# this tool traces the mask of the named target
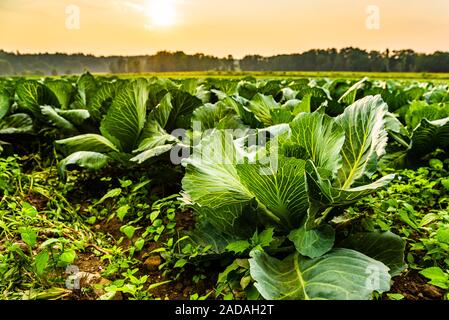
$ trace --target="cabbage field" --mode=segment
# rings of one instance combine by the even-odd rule
[[[279,300],[329,299],[334,300],[441,300],[449,297],[449,85],[443,81],[306,78],[161,78],[154,77],[128,78],[85,75],[45,78],[0,78],[0,299],[131,300],[161,299],[166,300]]]

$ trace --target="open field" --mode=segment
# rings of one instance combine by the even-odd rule
[[[88,73],[78,76],[39,78],[0,78],[0,299],[137,300],[159,299],[176,300],[334,299],[435,300],[449,299],[449,275],[449,74],[305,73],[176,73],[149,75],[94,76]]]
[[[409,72],[405,73],[395,72],[322,72],[240,72],[225,72],[215,71],[213,72],[170,72],[137,74],[120,74],[119,76],[123,78],[133,78],[141,76],[148,77],[153,76],[167,78],[200,78],[204,77],[221,78],[241,78],[249,76],[249,77],[262,78],[321,78],[344,79],[360,79],[364,77],[368,77],[371,79],[379,79],[408,80],[449,81],[449,73],[415,73]]]

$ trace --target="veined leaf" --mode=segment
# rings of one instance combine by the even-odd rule
[[[130,159],[130,161],[136,162],[140,164],[141,164],[150,159],[158,156],[168,152],[169,151],[173,148],[173,144],[170,144],[166,145],[160,145],[148,150],[142,152],[136,156]]]
[[[120,152],[109,140],[104,137],[100,135],[94,134],[85,134],[61,140],[55,141],[56,144],[61,146],[67,154],[76,152],[81,151],[104,152]]]
[[[169,133],[173,130],[182,128],[186,129],[190,128],[192,114],[195,109],[203,104],[200,99],[186,92],[177,90],[179,91],[170,91],[171,98],[171,102],[172,110],[164,127]]]
[[[121,150],[125,152],[131,152],[136,147],[141,133],[145,125],[146,117],[146,104],[149,92],[148,84],[144,79],[139,79],[128,84],[120,89],[115,98],[105,118],[102,122],[100,129],[101,133],[112,142]]]
[[[265,126],[255,117],[255,114],[250,111],[248,107],[246,107],[242,97],[228,97],[222,100],[222,102],[227,106],[229,106],[233,108],[236,112],[244,124],[248,125],[252,128],[261,128]]]
[[[30,112],[36,116],[40,116],[41,112],[40,110],[40,106],[45,103],[43,98],[44,96],[44,89],[43,85],[33,80],[29,80],[21,82],[17,85],[16,92],[18,99],[18,103],[20,107]]]
[[[90,114],[88,110],[80,109],[65,110],[55,109],[56,113],[71,123],[76,126],[82,125],[89,117],[90,119]]]
[[[261,251],[253,251],[249,260],[251,276],[256,282],[255,286],[263,297],[268,300],[305,300],[316,299],[339,300],[371,300],[373,291],[384,292],[390,289],[390,276],[387,268],[384,264],[356,251],[347,249],[335,249],[319,258],[312,259],[306,258],[296,253],[281,261],[272,257]]]
[[[66,178],[66,171],[67,167],[74,165],[86,169],[94,171],[100,169],[104,167],[108,164],[110,158],[103,154],[96,152],[80,151],[74,153],[70,155],[59,163],[59,173],[63,180]]]
[[[288,146],[292,147],[296,150],[291,150],[292,153],[299,148],[301,153],[305,153],[305,160],[309,159],[313,161],[316,166],[332,172],[334,176],[342,166],[342,156],[340,152],[345,141],[345,134],[343,130],[333,119],[326,115],[315,112],[311,114],[305,113],[300,114],[294,121],[290,123],[291,134],[288,140]]]
[[[289,109],[282,107],[279,108],[270,110],[271,123],[275,125],[278,124],[288,123],[292,121],[294,117],[292,113]]]
[[[1,91],[0,92],[0,121],[9,111],[9,109],[11,104],[11,100],[9,96]]]
[[[33,134],[33,122],[30,116],[26,114],[21,113],[17,113],[6,117],[0,120],[0,135],[23,134]]]
[[[385,176],[372,183],[354,188],[343,189],[333,186],[330,180],[322,177],[317,169],[311,161],[308,161],[306,165],[306,170],[310,197],[313,199],[314,205],[323,208],[334,206],[338,206],[350,204],[363,197],[374,192],[376,190],[385,186],[394,179],[395,175],[393,174]]]
[[[228,106],[224,102],[220,101],[215,104],[206,104],[196,109],[193,114],[192,121],[195,121],[201,124],[201,129],[202,131],[215,128],[220,129],[235,129],[242,126],[240,119],[238,119],[236,111]]]
[[[359,91],[362,90],[369,78],[365,77],[363,79],[357,82],[353,85],[340,97],[338,101],[339,103],[343,102],[347,105],[349,105],[355,102]]]
[[[193,203],[198,205],[198,210],[212,224],[221,231],[232,230],[235,221],[241,218],[243,214],[251,211],[248,206],[259,211],[260,216],[254,216],[252,224],[254,227],[261,219],[275,223],[282,228],[289,228],[299,227],[302,220],[306,214],[309,205],[308,200],[304,168],[305,160],[283,157],[277,158],[265,157],[254,163],[244,163],[238,153],[231,135],[225,131],[216,131],[209,136],[202,140],[201,144],[194,148],[194,154],[183,162],[187,167],[185,176],[183,180],[183,188]]]
[[[253,112],[258,121],[262,122],[265,126],[269,126],[274,124],[272,118],[271,111],[275,109],[279,109],[280,105],[274,100],[272,96],[266,96],[262,94],[257,93],[254,97],[249,103],[247,107],[251,112]]]
[[[172,97],[170,93],[167,93],[162,99],[160,103],[151,111],[149,115],[149,119],[156,122],[163,128],[166,126],[173,108],[172,103]]]
[[[405,115],[405,122],[409,128],[414,129],[425,119],[428,121],[433,121],[448,117],[449,117],[449,103],[433,104],[429,105],[424,101],[414,101],[410,103],[410,104]]]
[[[400,237],[390,232],[373,232],[369,233],[359,233],[351,235],[337,245],[341,247],[355,250],[364,254],[383,263],[390,268],[390,275],[393,277],[398,275],[407,267],[404,261],[405,241]]]
[[[230,204],[222,203],[213,208],[197,205],[193,206],[199,221],[203,222],[211,228],[207,229],[203,229],[204,232],[210,232],[210,237],[218,237],[216,244],[220,243],[225,239],[232,241],[244,239],[248,239],[255,231],[259,225],[259,220],[255,207],[251,201],[242,202],[238,203],[232,203]],[[219,247],[216,249],[218,250],[225,249]]]
[[[87,72],[82,75],[79,78],[77,82],[78,95],[76,97],[77,102],[80,107],[85,108],[90,105],[91,101],[92,98],[97,90],[97,83],[95,78],[88,72]]]
[[[48,105],[54,107],[59,107],[59,103],[56,97],[51,90],[46,87],[39,82],[32,80],[26,80],[18,84],[16,90],[17,98],[17,102],[20,107],[25,110],[33,114],[37,118],[41,119],[41,111],[40,107],[44,105]]]
[[[299,226],[308,209],[309,205],[306,187],[305,170],[305,161],[299,159],[280,157],[274,163],[258,164],[238,164],[236,169],[241,180],[246,186],[253,196],[265,214],[279,224],[281,228],[294,228]]]
[[[42,115],[44,116],[46,120],[59,129],[60,129],[64,132],[68,133],[72,133],[77,132],[77,129],[67,120],[64,117],[60,116],[54,108],[50,106],[45,105],[40,107]]]
[[[148,121],[143,131],[142,135],[141,140],[137,149],[132,152],[135,153],[141,152],[161,146],[171,143],[172,144],[179,141],[173,136],[167,133],[157,122],[153,121]]]
[[[408,153],[412,156],[417,157],[423,156],[434,151],[437,148],[447,148],[449,145],[449,118],[445,118],[438,120],[434,121],[430,121],[423,119],[416,129],[413,131],[411,139],[411,149]]]
[[[46,82],[45,80],[45,85],[56,97],[59,103],[60,108],[64,110],[68,108],[70,104],[74,90],[74,88],[71,83],[65,80],[47,80]]]
[[[193,201],[193,202],[212,209],[217,208],[225,204],[238,204],[249,201],[253,196],[241,181],[236,168],[237,154],[231,135],[224,131],[214,131],[212,134],[202,140],[199,146],[194,147],[194,155],[183,161],[183,165],[186,166],[186,174],[182,182],[183,188]]]
[[[291,231],[289,235],[289,240],[293,242],[297,251],[303,255],[311,258],[315,258],[321,256],[331,250],[333,247],[335,239],[335,231],[329,224],[325,224],[313,229],[308,230],[306,226],[302,226],[301,228]]]
[[[210,247],[210,251],[206,254],[222,254],[226,251],[226,247],[233,242],[241,240],[236,234],[239,232],[231,234],[225,233],[219,231],[213,226],[208,222],[202,220],[194,227],[196,228],[189,233],[189,238],[195,245],[199,245],[204,248]]]
[[[106,114],[120,86],[120,82],[115,82],[113,83],[106,83],[102,84],[100,88],[96,91],[92,97],[88,102],[87,108],[94,118],[98,120],[103,116],[101,115]]]
[[[387,105],[382,99],[380,95],[375,96],[368,96],[359,100],[345,109],[344,113],[336,118],[336,122],[344,129],[346,138],[341,152],[343,160],[343,164],[338,172],[337,177],[336,186],[342,189],[347,189],[353,185],[356,180],[365,177],[371,177],[375,171],[378,158],[384,154],[388,137],[385,129],[384,118],[387,112]]]

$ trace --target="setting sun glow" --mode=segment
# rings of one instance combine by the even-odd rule
[[[146,8],[145,11],[146,15],[150,18],[150,26],[155,27],[168,27],[174,25],[176,22],[176,12],[175,5],[173,0],[147,0]]]
[[[230,54],[239,59],[248,54],[272,55],[296,53],[318,48],[331,48],[358,47],[368,50],[398,50],[406,48],[428,53],[438,50],[449,51],[448,35],[449,31],[449,0],[443,0],[343,0],[162,0],[0,0],[0,49],[13,52],[17,50],[23,53],[52,52],[89,53],[99,55],[137,55],[154,54],[159,51],[183,51],[190,54],[199,52],[223,57]],[[366,6],[378,5],[380,19],[378,28],[369,28],[370,16]],[[79,9],[79,29],[68,29],[65,23],[73,21],[72,15],[66,11],[68,6]]]

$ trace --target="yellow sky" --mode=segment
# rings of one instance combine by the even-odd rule
[[[188,53],[202,52],[222,56],[232,54],[237,57],[255,53],[265,55],[300,52],[313,48],[320,48],[354,46],[377,50],[411,48],[419,52],[449,51],[449,0],[0,0],[0,49],[24,52],[81,52],[105,55],[122,54],[126,55],[151,54],[161,50],[182,50]],[[368,5],[377,5],[380,14],[379,29],[367,29],[366,22],[372,17],[367,12]],[[70,5],[79,7],[79,29],[67,29],[67,22],[72,28],[76,22],[76,13]]]

